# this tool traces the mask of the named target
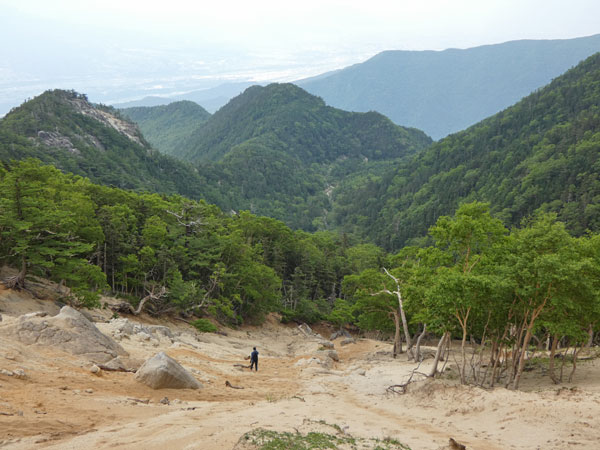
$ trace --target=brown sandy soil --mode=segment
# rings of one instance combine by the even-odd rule
[[[401,358],[394,360],[390,357],[391,344],[365,339],[342,347],[339,339],[334,344],[341,360],[328,369],[309,360],[320,351],[318,340],[304,336],[296,327],[279,325],[272,317],[264,326],[225,331],[228,335],[198,334],[182,322],[162,322],[142,317],[129,320],[159,323],[181,333],[174,344],[169,340],[145,341],[134,335],[119,342],[135,358],[144,359],[162,350],[190,369],[205,387],[199,390],[155,390],[135,381],[132,373],[102,371],[100,375],[91,374],[89,362],[51,348],[0,341],[0,369],[26,371],[25,380],[0,374],[0,449],[89,449],[93,448],[152,449],[232,449],[243,434],[257,427],[292,432],[309,419],[338,425],[353,436],[367,438],[394,438],[416,450],[446,448],[449,436],[472,449],[596,449],[600,440],[600,361],[594,360],[580,363],[573,385],[554,386],[534,372],[526,375],[523,391],[516,392],[500,388],[489,390],[460,386],[451,380],[417,382],[405,396],[386,393],[387,386],[404,381],[414,365]],[[26,295],[0,289],[0,327],[8,325],[15,315],[42,309],[54,313],[59,310],[54,303],[30,299]],[[254,372],[233,366],[243,364],[253,345],[260,351],[259,372]],[[91,314],[99,320],[111,316],[107,311],[98,310]],[[110,324],[98,321],[97,326],[110,335]],[[243,389],[225,387],[225,380]],[[168,405],[159,402],[165,397],[170,400]]]

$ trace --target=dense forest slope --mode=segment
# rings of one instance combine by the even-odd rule
[[[164,193],[178,193],[195,198],[202,197],[204,182],[193,168],[161,154],[151,148],[135,125],[119,116],[118,112],[112,108],[90,104],[85,96],[72,91],[55,90],[46,92],[14,109],[0,121],[0,160],[5,161],[12,159],[19,160],[32,157],[53,165],[64,171],[84,176],[95,182],[127,189],[147,190]]]
[[[509,106],[596,52],[600,51],[600,35],[566,40],[538,40],[516,41],[467,49],[450,49],[443,51],[385,51],[364,62],[325,76],[296,83],[313,94],[321,97],[330,105],[350,111],[365,111],[374,110],[382,113],[398,124],[415,127],[424,131],[435,139],[463,129]]]
[[[421,131],[396,126],[388,119],[378,113],[356,114],[326,106],[322,100],[291,84],[272,84],[265,87],[255,86],[248,89],[241,95],[233,99],[196,131],[180,154],[183,158],[193,161],[220,160],[235,146],[246,143],[251,140],[258,140],[263,143],[269,142],[269,146],[278,145],[288,154],[305,163],[317,163],[330,162],[340,158],[358,157],[381,160],[405,156],[430,143],[430,139]]]
[[[291,84],[273,84],[266,87],[255,86],[248,89],[214,114],[194,133],[180,153],[181,157],[199,164],[199,171],[209,180],[209,184],[220,188],[216,203],[227,209],[250,209],[253,213],[277,218],[296,228],[314,230],[327,227],[327,214],[331,208],[330,193],[346,177],[373,170],[379,171],[381,167],[413,154],[429,145],[432,141],[422,131],[395,126],[389,119],[377,113],[350,113],[326,106],[322,100]]]
[[[203,107],[192,101],[179,101],[164,105],[149,107],[134,107],[121,109],[122,113],[138,125],[143,135],[153,147],[165,154],[173,154],[197,127],[208,119],[210,115]]]
[[[515,225],[538,210],[556,212],[574,234],[582,234],[588,229],[597,232],[600,228],[600,92],[600,54],[595,54],[542,89],[530,95],[511,107],[462,132],[450,136],[436,143],[410,161],[402,164],[382,180],[371,180],[359,186],[336,192],[335,222],[338,226],[365,230],[370,237],[389,248],[399,248],[413,239],[423,235],[439,216],[451,214],[461,202],[477,200],[490,202],[492,211],[508,225]]]

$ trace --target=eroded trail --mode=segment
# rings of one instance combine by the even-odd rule
[[[143,359],[163,350],[193,372],[205,388],[198,390],[153,390],[135,381],[131,373],[102,371],[100,375],[91,373],[89,362],[53,348],[25,345],[4,339],[0,352],[0,369],[11,371],[22,368],[27,375],[24,379],[0,374],[0,447],[10,449],[46,448],[51,449],[125,448],[164,449],[232,449],[244,433],[259,427],[292,432],[310,419],[337,425],[347,433],[356,437],[394,438],[416,449],[435,450],[446,447],[449,436],[474,449],[532,449],[596,448],[600,438],[600,391],[597,361],[581,364],[578,375],[579,385],[574,389],[529,385],[526,393],[498,389],[491,391],[459,386],[450,381],[417,383],[406,395],[386,395],[386,386],[402,381],[414,366],[403,359],[391,360],[389,344],[364,339],[342,347],[340,340],[334,341],[340,362],[319,363],[325,353],[317,339],[306,336],[295,327],[286,327],[270,319],[263,327],[228,332],[228,336],[214,335],[194,335],[183,325],[162,323],[182,333],[175,339],[145,339],[136,335],[121,338],[120,343],[132,357]],[[253,346],[257,346],[261,354],[258,373],[234,366],[247,364],[245,358]],[[114,332],[110,324],[98,322],[98,326],[107,336]],[[227,381],[243,390],[226,387]],[[7,326],[11,319],[7,318],[0,326]]]

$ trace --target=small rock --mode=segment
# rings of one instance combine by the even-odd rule
[[[84,391],[87,393],[92,394],[94,392],[93,389],[89,388]]]
[[[333,364],[332,361],[333,361],[332,358],[324,358],[323,360],[317,359],[317,363],[322,367],[326,368],[327,369],[331,369]]]
[[[13,376],[13,372],[5,369],[0,369],[0,374],[8,376]]]
[[[16,379],[25,379],[26,377],[25,371],[24,370],[19,368],[20,369],[16,369],[13,373]]]
[[[98,366],[94,364],[90,369],[90,372],[94,374],[99,374],[101,370]]]
[[[139,332],[141,333],[138,333],[139,338],[144,341],[148,341],[152,338],[151,337],[148,333],[143,332]]]
[[[159,403],[163,404],[168,405],[170,404],[169,399],[167,397],[163,397],[165,398],[161,399]]]
[[[322,345],[320,346],[328,349],[332,349],[334,348],[334,344],[330,341],[322,340],[324,341],[320,341],[319,344]]]
[[[16,356],[12,354],[6,354],[5,357],[6,359],[14,361],[16,360]]]
[[[352,338],[347,338],[340,342],[342,346],[350,344],[353,344],[357,342]]]
[[[169,328],[165,326],[151,325],[153,326],[148,326],[147,329],[153,334],[173,339],[173,334]]]
[[[82,392],[78,389],[74,389],[72,392],[75,394],[79,394]]]
[[[333,360],[337,362],[339,362],[339,357],[338,353],[334,350],[331,350],[327,352],[327,355]]]
[[[344,336],[348,338],[351,338],[351,335],[345,330],[340,330],[331,334],[330,339],[332,341],[338,338],[339,337]]]
[[[365,376],[366,375],[366,371],[363,369],[359,369],[355,371],[356,374],[361,376]]]

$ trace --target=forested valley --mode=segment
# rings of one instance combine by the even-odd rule
[[[374,112],[358,115],[328,110],[323,102],[287,85],[250,89],[199,126],[202,139],[189,144],[187,158],[210,160],[208,165],[195,167],[156,153],[132,124],[102,125],[116,113],[108,107],[89,109],[86,98],[73,92],[48,93],[18,108],[0,122],[0,236],[0,262],[15,269],[15,274],[4,281],[9,288],[26,289],[31,277],[49,278],[64,287],[64,301],[81,306],[101,306],[100,295],[109,294],[123,298],[123,312],[177,315],[205,331],[214,330],[214,322],[233,327],[249,323],[260,324],[268,312],[280,312],[282,320],[312,323],[323,320],[359,331],[377,330],[394,337],[394,357],[403,352],[416,361],[421,361],[420,342],[427,334],[439,343],[431,376],[453,340],[459,340],[461,382],[489,386],[500,383],[517,389],[532,350],[548,347],[547,375],[558,383],[554,355],[558,345],[573,348],[573,372],[578,349],[594,340],[600,317],[600,238],[598,227],[598,163],[600,112],[600,53],[509,109],[425,149],[429,138],[416,130],[400,128]],[[302,196],[293,229],[281,220],[215,206],[209,196],[234,195],[234,181],[271,190],[262,199],[268,205],[299,176],[308,192],[320,192],[324,185],[311,186],[308,172],[293,172],[300,163],[314,177],[337,174],[340,185],[333,188],[334,228],[308,213],[313,197]],[[255,182],[272,163],[281,184],[273,187],[270,181]],[[294,206],[296,190],[275,207]],[[357,171],[345,169],[366,159],[375,161]],[[331,130],[320,138],[315,123],[325,124]],[[245,198],[252,201],[264,193],[257,190]],[[41,126],[38,117],[56,119]],[[289,117],[299,124],[288,131]],[[227,178],[216,176],[237,167]],[[68,108],[76,103],[79,113]]]

